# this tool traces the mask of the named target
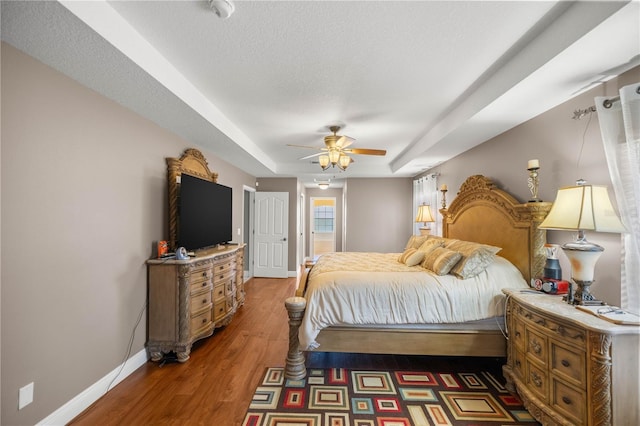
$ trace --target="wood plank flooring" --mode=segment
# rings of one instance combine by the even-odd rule
[[[246,283],[246,300],[229,325],[216,331],[213,336],[196,343],[192,349],[191,357],[185,364],[169,363],[161,366],[157,363],[149,362],[137,370],[72,421],[69,425],[201,425],[234,426],[241,425],[252,396],[267,367],[283,366],[288,348],[288,319],[283,300],[294,294],[295,278],[282,279],[254,278]],[[500,368],[504,360],[496,359],[378,355],[319,353],[308,353],[307,366],[318,368],[341,367],[349,368],[422,369],[461,371],[487,370],[495,372],[501,377]]]

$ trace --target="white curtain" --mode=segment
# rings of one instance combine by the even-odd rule
[[[640,314],[640,82],[620,89],[620,101],[604,97],[596,97],[595,99],[606,156],[621,219],[628,231],[622,237],[621,302],[622,308]]]
[[[417,214],[418,208],[422,203],[429,205],[431,208],[431,212],[436,222],[429,225],[431,228],[431,235],[442,235],[442,218],[439,212],[440,207],[438,203],[439,195],[437,181],[437,174],[433,174],[419,178],[413,181],[413,217],[414,221]],[[414,223],[413,235],[420,235],[419,228],[423,226],[423,223]]]

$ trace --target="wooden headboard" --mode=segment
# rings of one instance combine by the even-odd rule
[[[538,228],[550,209],[553,203],[543,202],[520,203],[512,196],[499,188],[488,178],[481,175],[469,176],[461,186],[457,195],[448,208],[439,209],[443,217],[443,237],[494,245],[503,249],[497,254],[512,262],[521,272],[529,284],[531,277],[542,276],[545,260],[544,244],[546,243],[546,231]]]

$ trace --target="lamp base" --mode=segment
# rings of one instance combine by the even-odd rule
[[[425,236],[430,235],[430,228],[426,228],[422,227],[423,228],[419,228],[420,234],[420,235]]]
[[[604,305],[604,302],[595,298],[590,292],[589,288],[593,281],[587,281],[573,280],[577,286],[572,299],[571,303],[575,305]]]

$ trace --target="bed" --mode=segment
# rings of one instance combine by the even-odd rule
[[[443,219],[443,237],[411,237],[403,253],[337,253],[321,256],[315,265],[304,270],[294,297],[289,298],[285,303],[289,316],[290,332],[285,372],[288,378],[302,378],[306,373],[303,351],[438,355],[463,356],[506,356],[506,343],[503,333],[504,298],[501,288],[527,287],[531,277],[539,276],[544,266],[546,233],[538,227],[550,209],[551,202],[520,203],[512,196],[499,188],[487,177],[475,174],[465,181],[450,206],[440,209]],[[450,272],[440,275],[442,262],[427,262],[427,257],[442,259],[442,253],[462,252],[461,259]],[[483,253],[492,252],[493,256],[478,269],[473,262],[460,269],[466,254],[475,253],[474,247],[482,247]],[[427,254],[416,265],[410,247]]]

